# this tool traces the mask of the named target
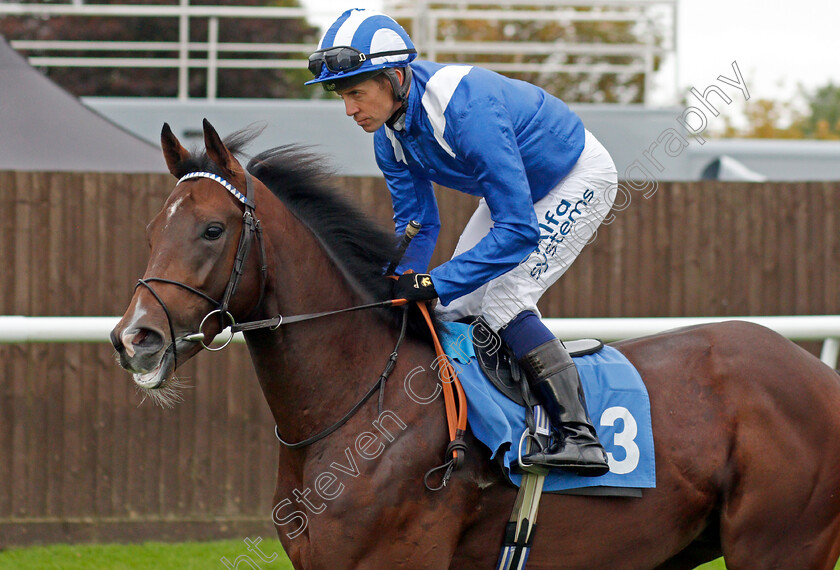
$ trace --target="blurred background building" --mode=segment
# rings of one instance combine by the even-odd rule
[[[840,178],[840,141],[837,111],[820,111],[840,91],[829,84],[826,93],[810,93],[810,113],[789,117],[784,102],[768,100],[716,81],[692,86],[701,94],[714,83],[733,104],[713,93],[708,98],[718,115],[678,84],[678,0],[582,0],[575,2],[550,0],[460,1],[443,2],[388,0],[381,6],[407,28],[426,59],[479,65],[540,85],[569,103],[612,154],[621,176],[665,180],[692,180],[714,177],[742,180],[835,180]],[[341,9],[335,2],[315,13],[293,0],[201,3],[152,1],[89,3],[78,0],[64,3],[0,2],[0,33],[34,66],[92,110],[144,140],[156,145],[163,122],[169,122],[180,137],[195,141],[202,118],[208,117],[224,134],[257,122],[266,128],[255,150],[292,142],[317,147],[340,175],[379,176],[373,157],[371,137],[344,118],[341,103],[317,88],[304,88],[306,57],[314,48],[322,30],[312,20],[330,22]],[[664,142],[676,133],[685,139],[678,152],[663,153]],[[734,67],[721,67],[719,75],[737,80]],[[653,93],[670,93],[668,104],[655,103]],[[731,118],[736,108],[743,114],[739,127]],[[8,98],[0,111],[14,114]],[[739,168],[715,168],[722,160]]]

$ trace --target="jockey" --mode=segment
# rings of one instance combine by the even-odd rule
[[[469,65],[445,65],[420,60],[408,34],[396,21],[378,11],[355,9],[344,12],[326,32],[308,64],[314,78],[306,84],[319,84],[343,98],[346,112],[366,132],[374,133],[375,156],[391,194],[397,233],[401,236],[410,220],[418,220],[423,226],[406,251],[394,289],[394,297],[415,300],[440,299],[440,317],[450,320],[478,314],[507,342],[525,371],[532,391],[545,409],[555,431],[550,446],[524,458],[527,463],[562,468],[581,475],[596,476],[608,472],[607,459],[588,414],[577,370],[565,347],[541,322],[537,302],[541,296],[570,266],[611,208],[618,176],[611,157],[565,103],[536,86]],[[440,225],[433,182],[482,198],[463,232],[452,259],[428,272]]]

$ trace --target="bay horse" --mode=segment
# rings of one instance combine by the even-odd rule
[[[638,369],[650,392],[657,484],[640,498],[545,495],[528,568],[691,568],[723,555],[729,570],[760,568],[829,569],[840,555],[840,380],[837,373],[791,342],[766,328],[741,321],[682,329],[614,344]],[[205,151],[191,155],[165,125],[161,137],[165,163],[179,182],[147,230],[151,251],[147,269],[112,337],[120,362],[149,395],[168,394],[173,369],[202,350],[203,343],[231,322],[340,309],[389,298],[389,286],[382,274],[396,250],[392,233],[378,227],[334,193],[319,172],[318,158],[289,147],[265,151],[242,168],[237,156],[248,136],[240,135],[224,140],[204,121]],[[489,568],[495,564],[516,492],[489,458],[489,451],[468,433],[466,461],[441,492],[425,489],[423,475],[438,464],[449,439],[441,399],[431,399],[439,384],[432,347],[413,316],[390,380],[378,398],[367,401],[339,428],[307,447],[280,447],[272,517],[280,540],[296,568]],[[400,334],[399,308],[352,312],[244,332],[246,341],[266,400],[282,438],[297,442],[318,434],[341,419],[380,374]],[[246,224],[257,237],[242,246]],[[407,394],[409,379],[413,393],[430,396],[421,402]]]

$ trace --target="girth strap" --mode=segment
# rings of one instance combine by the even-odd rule
[[[506,526],[503,545],[499,560],[496,570],[524,570],[533,542],[536,526],[536,519],[545,477],[545,474],[526,473],[523,478],[511,516]]]
[[[524,570],[533,541],[536,528],[537,515],[547,469],[542,467],[529,467],[524,473],[513,509],[505,530],[503,545],[497,565],[495,570]],[[535,433],[531,428],[527,428],[524,437],[526,454],[531,451],[532,437],[543,431],[538,427]],[[543,415],[539,406],[535,406],[537,416]],[[520,442],[520,456],[522,451],[522,442]]]

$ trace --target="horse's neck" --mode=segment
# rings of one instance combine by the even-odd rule
[[[287,439],[296,441],[312,435],[337,419],[372,386],[384,368],[398,335],[378,313],[367,310],[290,324],[275,331],[249,335],[249,348],[265,395],[280,430]],[[267,310],[292,315],[341,309],[368,302],[356,293],[310,231],[295,220],[286,220],[274,228],[274,237],[269,239],[272,273],[267,295]]]
[[[292,509],[308,510],[306,534],[292,542],[287,528],[280,535],[290,556],[301,566],[315,566],[315,550],[322,561],[326,551],[335,551],[338,559],[355,548],[348,547],[347,534],[335,530],[355,524],[357,536],[365,541],[393,520],[393,505],[377,498],[379,494],[406,497],[421,491],[423,475],[441,460],[448,441],[442,399],[429,397],[438,389],[433,349],[426,343],[410,337],[399,347],[399,359],[383,393],[373,395],[343,427],[311,446],[296,451],[280,446],[275,505],[285,505],[282,516],[288,516]],[[281,435],[288,442],[298,442],[322,432],[343,418],[378,381],[400,335],[378,312],[365,310],[291,324],[274,331],[251,333],[247,342],[267,401]],[[354,293],[344,276],[308,230],[290,222],[270,238],[272,274],[267,297],[271,299],[266,311],[276,310],[289,315],[346,308],[369,300]],[[319,495],[315,507],[301,505],[302,499],[325,473],[341,474],[342,501],[319,515],[325,504]],[[449,505],[438,516],[451,515]],[[464,501],[449,495],[453,505]],[[376,403],[382,394],[382,414]],[[405,388],[410,379],[413,391]],[[412,394],[425,398],[421,403]]]

